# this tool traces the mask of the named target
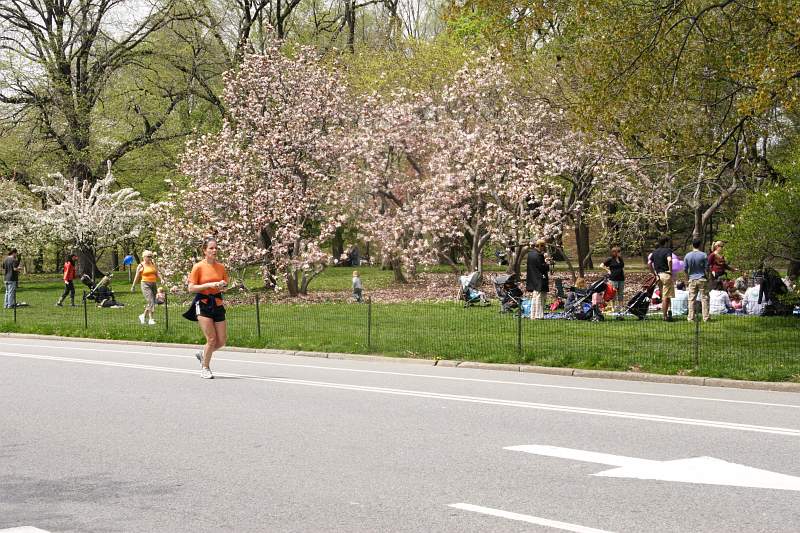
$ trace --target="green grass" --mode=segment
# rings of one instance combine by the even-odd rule
[[[298,350],[382,354],[393,356],[454,359],[619,370],[638,369],[651,372],[777,381],[800,380],[800,320],[794,318],[720,317],[708,324],[699,324],[699,345],[695,351],[695,325],[682,320],[667,324],[659,320],[638,321],[634,319],[596,323],[558,320],[532,321],[498,313],[498,306],[465,309],[455,302],[362,305],[341,303],[301,304],[261,304],[260,312],[261,333],[259,337],[254,305],[231,305],[228,309],[230,345]],[[62,285],[39,280],[22,284],[17,298],[32,305],[17,310],[17,322],[13,323],[13,312],[6,310],[0,315],[0,331],[131,340],[202,343],[197,325],[182,318],[183,306],[170,305],[168,329],[163,305],[157,309],[157,326],[141,326],[137,318],[144,300],[138,292],[131,294],[126,283],[116,283],[118,300],[127,305],[121,309],[100,309],[88,305],[85,328],[83,307],[54,307]],[[321,279],[333,290],[348,289],[350,270],[338,269]],[[383,270],[364,271],[377,284]]]

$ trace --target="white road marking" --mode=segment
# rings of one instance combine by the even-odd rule
[[[22,526],[18,527],[4,529],[0,529],[0,533],[50,533],[50,532],[35,527],[29,526]]]
[[[466,503],[457,503],[455,504],[450,504],[449,507],[467,511],[533,524],[576,533],[611,533],[607,531],[569,523],[558,521],[527,515],[500,510]]]
[[[500,380],[424,374],[335,367],[331,366],[246,360],[215,356],[213,360],[230,362],[285,367],[294,367],[343,372],[398,376],[455,381],[514,385],[531,387],[594,392],[628,395],[714,402],[800,409],[800,405],[708,397],[622,390],[534,383],[505,380]],[[122,350],[116,350],[92,348],[29,344],[4,342],[3,346],[12,346],[90,352],[127,355],[142,355],[155,357],[184,358],[188,355]],[[759,391],[769,393],[774,393],[774,391]]]
[[[592,476],[653,480],[700,484],[796,491],[800,491],[800,478],[729,462],[711,457],[706,457],[661,461],[644,459],[561,447],[541,445],[508,446],[504,449],[552,457],[619,467],[597,473]]]
[[[800,429],[753,425],[711,420],[695,419],[621,411],[616,411],[520,401],[399,389],[285,378],[272,378],[243,374],[217,372],[216,375],[222,377],[234,377],[249,380],[364,392],[392,395],[436,399],[469,403],[524,408],[530,409],[655,422],[772,434],[795,437],[800,437]],[[82,359],[19,353],[0,352],[0,356],[104,366],[149,370],[171,373],[197,375],[197,370],[87,359]]]

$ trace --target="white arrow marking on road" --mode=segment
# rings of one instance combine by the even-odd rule
[[[543,445],[506,446],[506,450],[519,451],[539,455],[607,465],[619,467],[594,474],[594,476],[641,479],[742,487],[800,491],[800,478],[737,464],[710,457],[700,457],[685,459],[662,461],[650,460],[575,449]]]
[[[519,521],[577,533],[611,533],[607,531],[579,525],[511,512],[475,505],[464,503],[458,503],[454,504],[450,504],[449,507],[507,519]]]

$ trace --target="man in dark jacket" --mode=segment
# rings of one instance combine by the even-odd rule
[[[530,251],[527,257],[527,271],[526,287],[527,291],[532,292],[531,307],[531,319],[540,319],[544,318],[544,310],[545,296],[549,290],[549,267],[545,256],[546,242],[541,238]]]

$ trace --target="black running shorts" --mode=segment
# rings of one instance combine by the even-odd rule
[[[201,306],[199,302],[196,305],[196,313],[198,317],[203,317],[213,319],[214,322],[222,322],[226,320],[226,311],[224,306],[218,305],[212,308],[208,308],[205,306]]]

